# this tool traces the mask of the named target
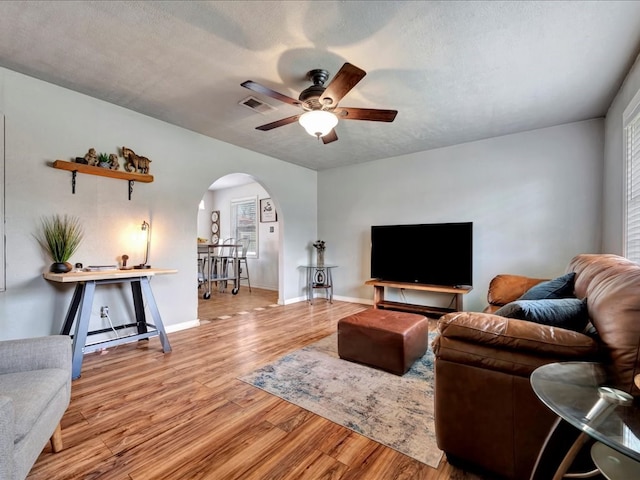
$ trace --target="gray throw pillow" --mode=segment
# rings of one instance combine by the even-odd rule
[[[582,332],[589,321],[586,299],[582,300],[574,298],[568,298],[566,299],[517,300],[506,305],[497,310],[494,314],[509,318],[525,320],[541,324]]]
[[[571,272],[564,275],[548,281],[542,282],[534,286],[522,295],[519,300],[558,299],[575,297],[574,292],[574,287],[575,273]]]

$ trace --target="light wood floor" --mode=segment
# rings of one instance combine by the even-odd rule
[[[158,339],[115,347],[106,352],[86,355],[81,378],[73,382],[71,404],[62,422],[64,450],[56,455],[46,446],[28,479],[121,479],[130,480],[179,479],[325,479],[330,480],[377,479],[476,480],[481,478],[449,466],[444,459],[436,470],[243,382],[238,377],[285,354],[334,332],[341,317],[368,307],[364,305],[319,300],[312,306],[304,302],[286,306],[273,306],[277,293],[243,288],[237,296],[213,293],[211,300],[200,300],[201,326],[169,335],[173,351],[163,355]]]

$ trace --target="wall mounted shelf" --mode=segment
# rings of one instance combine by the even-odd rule
[[[154,176],[147,174],[142,174],[117,170],[112,170],[100,167],[92,166],[79,163],[60,160],[53,161],[52,167],[55,168],[70,171],[72,172],[72,193],[75,194],[76,176],[79,171],[81,173],[120,179],[129,181],[129,201],[133,190],[133,185],[134,181],[145,183],[150,183],[154,181]]]

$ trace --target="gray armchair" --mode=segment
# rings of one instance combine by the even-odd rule
[[[62,440],[60,421],[70,402],[71,384],[71,342],[69,336],[53,336],[16,340],[0,341],[0,480],[24,480],[49,439],[54,453],[62,449]]]

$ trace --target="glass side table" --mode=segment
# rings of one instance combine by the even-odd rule
[[[610,463],[623,462],[627,465],[640,462],[640,409],[629,394],[606,386],[606,373],[600,364],[584,362],[567,362],[547,364],[535,370],[530,379],[533,390],[540,400],[559,417],[542,448],[531,476],[531,480],[559,480],[563,478],[586,478],[590,474],[606,473],[603,459]],[[603,469],[583,474],[570,474],[566,473],[584,446],[591,438],[608,448],[595,447],[596,452],[593,456],[596,466],[600,465]],[[617,459],[610,452],[617,452]]]
[[[329,303],[332,303],[333,295],[333,288],[332,269],[337,268],[337,265],[330,265],[302,265],[301,268],[306,268],[307,284],[307,301],[313,304],[315,290],[324,290]]]
[[[640,478],[640,463],[627,456],[621,454],[617,451],[599,442],[595,442],[591,449],[591,456],[594,463],[600,472],[608,480],[627,480]]]

